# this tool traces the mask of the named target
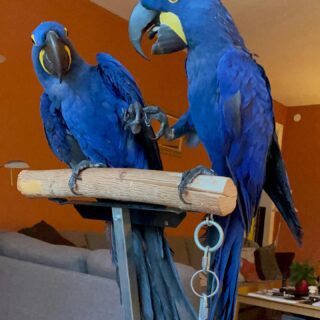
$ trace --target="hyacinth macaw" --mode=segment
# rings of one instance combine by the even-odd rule
[[[269,82],[262,67],[256,63],[246,46],[232,18],[220,0],[141,0],[130,17],[129,28],[130,39],[137,51],[142,55],[141,40],[147,30],[151,39],[157,34],[157,39],[152,48],[152,54],[165,54],[187,49],[186,69],[188,84],[189,109],[171,129],[160,108],[146,108],[143,112],[152,117],[161,121],[161,131],[157,136],[164,135],[170,140],[188,133],[196,133],[208,152],[215,174],[231,177],[237,186],[238,200],[236,209],[229,217],[215,217],[216,221],[223,227],[225,234],[224,244],[215,255],[212,261],[212,268],[217,274],[221,283],[220,293],[210,303],[209,319],[228,320],[233,318],[237,289],[237,281],[240,264],[240,256],[245,233],[249,231],[253,217],[257,209],[263,188],[274,201],[297,241],[301,242],[302,232],[293,201],[284,163],[282,159],[275,131],[275,123]],[[182,191],[187,183],[200,173],[209,172],[202,167],[198,167],[186,174],[182,184]],[[208,243],[214,242],[215,232],[209,230]]]
[[[102,53],[97,55],[97,65],[93,66],[86,63],[77,53],[68,37],[66,28],[55,22],[43,22],[35,29],[32,35],[33,46],[32,51],[32,58],[36,74],[44,90],[41,100],[41,115],[48,142],[55,155],[74,170],[73,178],[70,183],[70,188],[75,188],[75,182],[80,171],[85,168],[100,165],[108,167],[126,167],[161,170],[162,165],[157,144],[149,139],[150,128],[139,128],[134,119],[127,117],[137,104],[143,106],[143,100],[139,89],[130,73],[116,60],[112,56]],[[141,305],[141,318],[146,320],[163,319],[195,319],[195,314],[181,287],[168,245],[164,237],[162,228],[153,227],[133,226],[133,247],[138,279],[138,287]],[[131,130],[124,129],[127,124]]]

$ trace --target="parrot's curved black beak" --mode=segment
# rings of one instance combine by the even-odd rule
[[[145,58],[146,58],[141,46],[143,36],[147,31],[151,40],[157,35],[157,40],[152,47],[152,54],[164,54],[176,52],[185,49],[187,46],[187,42],[179,18],[172,13],[163,13],[147,9],[139,3],[134,9],[129,20],[129,36],[130,40],[137,52]]]
[[[131,42],[136,50],[142,57],[147,58],[142,49],[141,44],[143,36],[148,29],[155,27],[159,18],[160,12],[155,11],[146,9],[139,2],[133,10],[129,22],[129,37]]]
[[[46,72],[59,78],[60,82],[62,81],[62,77],[69,71],[71,64],[72,59],[70,50],[68,46],[62,41],[58,34],[54,31],[51,30],[47,32],[45,42],[45,46],[42,50],[40,54],[40,60]]]

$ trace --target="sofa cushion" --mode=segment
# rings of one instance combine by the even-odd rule
[[[279,268],[276,260],[275,253],[275,249],[274,245],[270,245],[268,246],[262,247],[256,250],[255,253],[256,269],[260,279],[265,280],[278,280],[282,278],[280,269]]]
[[[198,310],[199,304],[199,298],[193,293],[191,288],[190,283],[192,277],[196,271],[195,269],[190,266],[184,265],[185,264],[176,263],[176,267],[181,281],[182,286],[188,299],[195,309],[196,310]],[[201,293],[202,291],[200,284],[200,282],[195,279],[194,287],[197,292]]]
[[[0,319],[5,320],[113,320],[121,320],[125,319],[124,312],[120,302],[120,292],[116,281],[110,279],[98,277],[82,273],[50,267],[0,256]]]
[[[26,235],[30,237],[38,239],[52,244],[61,245],[75,246],[73,243],[61,236],[57,230],[53,227],[45,222],[46,221],[42,221],[38,223],[29,228],[26,228],[19,230],[19,233]]]
[[[116,279],[116,269],[114,265],[112,263],[112,258],[110,250],[105,249],[102,249],[98,250],[90,251],[87,257],[87,263],[88,273],[94,275],[102,277],[104,277],[112,279]]]
[[[259,281],[259,277],[256,270],[255,260],[255,256],[254,254],[256,250],[256,248],[252,247],[247,247],[242,249],[241,254],[241,264],[240,273],[243,277],[245,281],[250,282],[254,282]]]
[[[59,231],[60,234],[66,239],[71,242],[77,247],[84,248],[88,248],[88,245],[85,233],[77,231]]]
[[[18,233],[8,232],[0,234],[0,254],[12,258],[18,259],[59,268],[71,270],[79,272],[87,273],[87,265],[86,261],[89,250],[85,249],[59,245],[53,245]]]
[[[91,233],[86,233],[86,237],[88,245],[88,249],[93,250],[106,249],[110,249],[110,243],[107,242],[106,235],[103,233],[89,232]]]
[[[254,248],[258,249],[260,247],[259,244],[252,240],[246,239],[244,239],[243,246],[243,248]]]

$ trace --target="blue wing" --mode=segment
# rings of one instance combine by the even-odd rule
[[[68,129],[62,117],[59,106],[55,103],[51,101],[48,95],[45,93],[41,96],[40,103],[40,111],[45,131],[46,137],[50,147],[54,153],[58,158],[69,166],[72,167],[78,163],[86,158],[82,152],[76,140],[71,134]]]
[[[217,253],[213,265],[218,272],[223,288],[220,296],[214,299],[210,313],[210,319],[217,315],[218,319],[232,319],[236,297],[236,286],[240,264],[240,258],[243,236],[243,226],[248,231],[259,202],[263,187],[275,202],[298,241],[302,235],[301,228],[293,204],[286,172],[276,138],[270,86],[262,67],[257,64],[248,53],[235,48],[227,51],[220,59],[217,70],[218,97],[217,102],[223,124],[221,132],[224,145],[223,154],[229,173],[237,186],[238,194],[238,204],[234,213],[226,218],[217,218],[225,230],[225,241],[222,248]]]
[[[109,88],[111,87],[116,97],[120,99],[128,106],[137,101],[140,105],[144,106],[142,95],[134,79],[127,69],[110,55],[103,53],[97,54],[98,70],[106,86]],[[154,135],[152,128],[147,126],[142,122],[142,131],[135,136],[136,141],[138,144],[143,146],[145,155],[147,158],[150,169],[162,170],[162,163],[157,142],[151,140],[149,137]]]
[[[139,102],[143,106],[143,100],[142,95],[134,79],[130,73],[120,62],[115,59],[110,55],[105,53],[101,53],[97,54],[98,68],[105,82],[112,87],[114,93],[129,105],[135,102]]]
[[[253,216],[256,210],[262,191],[265,179],[267,157],[272,135],[274,131],[274,123],[271,99],[267,84],[259,67],[247,52],[232,48],[225,53],[218,63],[217,72],[217,89],[218,94],[216,104],[222,125],[220,133],[223,145],[222,154],[216,157],[219,167],[227,168],[223,174],[229,174],[237,186],[238,194],[238,203],[235,212],[229,216],[224,218],[217,217],[217,221],[221,224],[225,233],[225,240],[223,246],[216,254],[213,266],[217,270],[223,289],[220,296],[214,299],[210,313],[212,319],[215,313],[218,319],[232,319],[236,297],[237,280],[240,266],[240,257],[244,233],[244,229],[249,230]],[[211,233],[210,237],[215,236]]]
[[[272,101],[266,80],[260,68],[247,52],[235,49],[231,49],[225,53],[219,62],[217,70],[217,75],[219,90],[219,104],[224,125],[223,132],[225,144],[224,150],[228,168],[232,177],[238,188],[239,198],[238,204],[245,227],[248,231],[259,201],[265,180],[267,157],[269,148],[274,130],[274,120],[272,106]]]
[[[157,318],[162,319],[195,319],[195,315],[192,307],[185,297],[174,266],[169,247],[164,238],[163,232],[162,228],[141,226],[137,228],[133,227],[133,245],[135,253],[137,272],[139,275],[138,283],[144,318],[149,319]],[[100,53],[97,57],[98,63],[98,69],[103,80],[107,88],[111,86],[116,97],[126,103],[127,106],[135,102],[139,103],[143,106],[143,100],[140,92],[133,78],[127,70],[117,61],[109,55]],[[157,143],[149,138],[153,133],[152,128],[142,123],[142,131],[138,135],[134,136],[134,143],[142,146],[144,154],[148,161],[149,168],[159,170],[163,168]],[[150,290],[152,300],[150,302]]]

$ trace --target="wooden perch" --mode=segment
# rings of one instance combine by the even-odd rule
[[[178,173],[159,171],[128,169],[112,169],[100,168],[98,169],[88,169],[81,173],[82,180],[77,182],[77,191],[81,197],[85,197],[105,199],[163,205],[188,211],[211,213],[224,216],[230,214],[234,209],[236,205],[237,191],[231,179],[222,177],[212,176],[198,176],[193,183],[189,185],[185,194],[185,200],[191,204],[185,204],[179,199],[178,188],[182,174]],[[24,195],[28,197],[67,198],[76,197],[70,190],[68,186],[68,181],[71,174],[71,170],[67,169],[65,170],[31,171],[27,170],[20,173],[18,179],[18,190]]]

